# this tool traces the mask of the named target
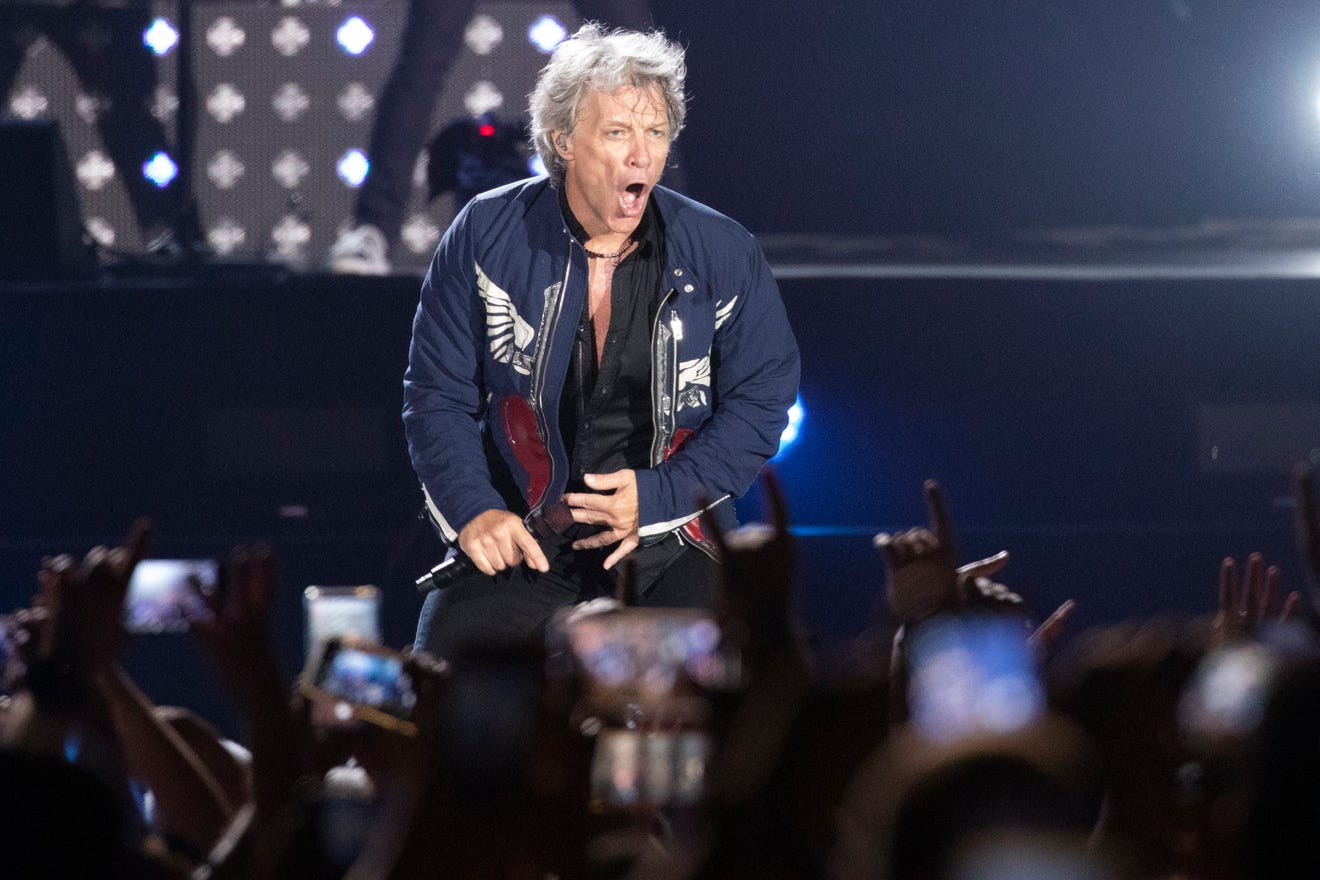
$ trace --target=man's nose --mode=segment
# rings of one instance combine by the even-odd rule
[[[650,151],[643,135],[637,134],[631,139],[628,159],[630,164],[636,167],[644,168],[650,165],[651,159]]]

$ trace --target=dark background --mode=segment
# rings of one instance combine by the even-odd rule
[[[656,2],[657,14],[689,45],[691,125],[682,138],[694,188],[758,232],[993,234],[1014,229],[1119,223],[1158,226],[1192,223],[1207,217],[1314,216],[1320,196],[1320,56],[1320,6],[1291,0],[1244,4],[1233,0],[892,0],[815,5],[766,0],[734,19],[725,4]]]

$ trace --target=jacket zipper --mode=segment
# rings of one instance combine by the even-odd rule
[[[666,371],[673,376],[673,385],[677,380],[677,371],[672,369],[667,370],[663,350],[665,342],[661,338],[661,318],[668,303],[677,291],[671,288],[662,299],[656,313],[652,330],[652,364],[653,368],[652,387],[653,404],[652,409],[653,424],[652,467],[660,464],[671,433],[662,429],[660,423],[662,417],[663,383],[667,381]],[[676,310],[671,310],[671,318],[676,318]],[[671,411],[674,403],[671,395],[670,402]],[[673,353],[676,355],[676,342]]]
[[[679,403],[677,397],[679,388],[678,383],[680,368],[678,357],[678,348],[683,336],[683,326],[677,310],[671,307],[669,321],[671,349],[669,362],[670,384],[669,408],[667,446],[675,433],[676,415]]]
[[[563,302],[567,294],[572,262],[572,245],[570,241],[564,274],[560,289],[557,295],[554,310],[542,332],[544,351],[537,359],[534,365],[533,384],[531,405],[536,419],[538,434],[547,454],[549,471],[546,485],[547,489],[555,483],[555,464],[548,439],[548,428],[544,418],[543,397],[546,366],[550,357],[556,327],[561,317]],[[529,513],[529,516],[542,512],[549,492],[546,492]]]

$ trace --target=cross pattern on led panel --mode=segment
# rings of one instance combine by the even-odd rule
[[[217,255],[280,261],[297,268],[318,269],[340,229],[349,223],[361,168],[353,164],[352,151],[367,152],[378,98],[399,47],[406,4],[389,0],[305,4],[292,0],[269,6],[238,0],[197,3],[193,9],[194,72],[197,84],[198,127],[193,183],[205,239]],[[94,124],[106,109],[106,95],[84,93],[66,61],[52,45],[39,39],[30,51],[2,110],[9,116],[58,119],[70,152],[87,229],[103,245],[131,255],[146,248],[128,202],[123,175],[142,171],[117,167]],[[571,31],[579,21],[572,3],[481,3],[464,29],[464,48],[450,70],[431,117],[433,134],[457,116],[492,112],[514,119],[526,111],[526,97],[546,56],[528,40],[534,25],[548,15]],[[397,269],[422,272],[453,213],[452,195],[426,203],[425,153],[418,158],[400,241],[391,256]],[[179,104],[175,80],[178,47],[168,47],[157,60],[158,86],[145,100],[173,137]],[[177,3],[156,2],[156,16],[176,27]]]

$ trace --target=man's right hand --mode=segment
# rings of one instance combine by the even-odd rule
[[[480,514],[465,525],[458,535],[458,546],[473,562],[480,571],[488,575],[513,567],[525,561],[532,568],[541,572],[549,571],[549,565],[543,550],[517,515],[506,510],[492,509]]]

